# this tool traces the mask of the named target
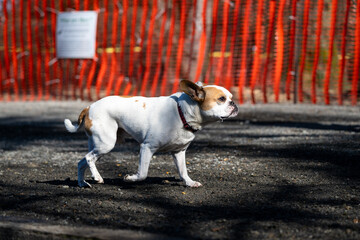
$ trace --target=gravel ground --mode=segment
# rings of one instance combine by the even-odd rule
[[[83,132],[72,134],[66,132],[62,122],[65,117],[75,120],[82,109],[90,103],[83,102],[31,102],[0,103],[0,220],[20,218],[32,223],[44,222],[55,225],[130,230],[159,234],[170,237],[204,239],[360,239],[360,109],[356,107],[297,105],[242,105],[237,119],[211,125],[199,133],[187,152],[187,164],[191,177],[205,186],[197,189],[187,188],[179,179],[170,154],[158,154],[152,159],[148,179],[140,183],[127,183],[123,181],[123,175],[137,171],[139,145],[129,138],[96,164],[106,183],[94,186],[90,189],[77,188],[77,162],[87,153],[87,138]],[[15,238],[18,234],[0,228],[0,239]]]

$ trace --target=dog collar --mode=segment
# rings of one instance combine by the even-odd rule
[[[185,129],[194,133],[197,131],[197,130],[190,126],[187,122],[184,116],[183,111],[182,111],[180,106],[179,103],[177,103],[178,111],[182,122]]]

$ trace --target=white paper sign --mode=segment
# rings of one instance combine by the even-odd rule
[[[71,12],[63,12],[57,14],[56,37],[56,51],[57,57],[62,59],[67,58],[77,59],[90,58],[94,58],[95,54],[97,19],[98,13],[95,11],[73,11]]]

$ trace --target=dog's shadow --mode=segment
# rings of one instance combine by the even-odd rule
[[[104,185],[116,186],[125,189],[136,188],[137,186],[152,185],[181,185],[182,181],[179,179],[174,178],[176,177],[149,177],[143,181],[137,182],[126,182],[121,178],[105,178],[104,181]],[[36,181],[36,183],[47,184],[57,186],[59,186],[78,187],[78,183],[77,180],[72,180],[69,178],[64,179],[66,180],[58,180],[40,181]],[[93,180],[89,180],[86,182],[89,182],[92,186],[97,185],[101,185],[96,183],[97,182]]]
[[[60,186],[77,187],[78,185],[77,180],[72,180],[69,178],[64,179],[66,180],[57,180],[41,181],[36,181],[36,183],[47,184],[56,186]]]
[[[144,180],[145,181],[135,182],[127,182],[122,179],[124,178],[117,178],[113,179],[107,178],[104,179],[104,184],[107,185],[119,186],[123,188],[132,188],[137,186],[150,185],[179,185],[182,181],[173,177],[149,177]]]

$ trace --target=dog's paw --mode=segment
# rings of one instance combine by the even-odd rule
[[[190,182],[186,182],[186,186],[196,188],[204,186],[199,182],[193,181],[192,181]]]
[[[142,181],[146,179],[146,176],[142,176],[144,177],[137,175],[139,174],[134,174],[132,175],[127,175],[124,177],[124,181],[127,182],[135,182]]]
[[[93,177],[93,180],[98,184],[103,184],[104,182],[103,178],[99,177],[101,178],[97,178]]]
[[[82,188],[91,188],[91,185],[85,181],[80,181],[82,182],[78,182],[78,186]]]
[[[127,175],[129,174],[125,175],[124,180],[126,182],[133,182],[137,181],[137,175]]]

